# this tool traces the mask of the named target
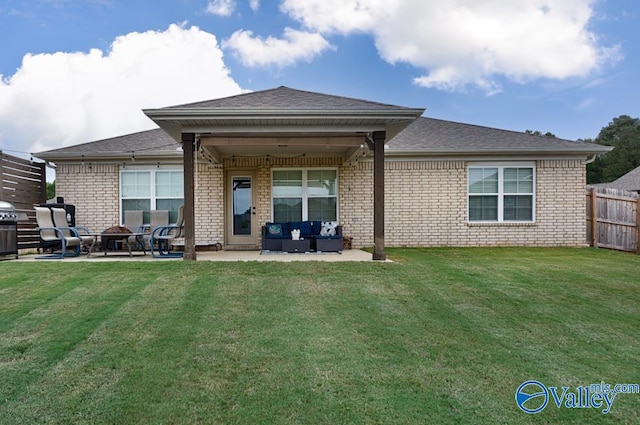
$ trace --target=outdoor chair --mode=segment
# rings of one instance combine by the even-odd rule
[[[143,218],[143,210],[129,210],[124,212],[124,219],[123,226],[129,230],[134,233],[141,233],[144,231]],[[130,246],[134,246],[141,249],[144,249],[140,242],[139,238],[135,236],[129,236],[128,241]]]
[[[156,258],[162,257],[169,258],[183,257],[183,252],[175,251],[172,249],[176,246],[184,246],[184,207],[182,204],[178,211],[178,216],[177,221],[173,225],[157,227],[152,231],[150,244],[152,256]]]
[[[62,259],[66,256],[75,256],[79,255],[82,240],[74,229],[70,229],[67,224],[62,228],[55,226],[52,215],[52,211],[47,207],[35,207],[36,219],[42,247],[54,249],[58,248],[62,249],[60,254],[51,253],[53,254],[37,257],[38,259],[54,258],[58,258]],[[67,253],[67,248],[74,248],[73,253]],[[66,223],[66,213],[65,215],[65,225]]]
[[[147,234],[143,235],[144,244],[152,250],[154,248],[151,244],[151,238],[154,230],[159,227],[165,227],[169,226],[169,210],[151,210],[150,213],[150,224],[144,228]]]
[[[62,208],[55,208],[51,208],[54,225],[62,230],[66,237],[79,237],[81,240],[81,244],[80,248],[85,247],[90,247],[94,245],[96,236],[92,236],[88,228],[81,226],[69,227],[66,210]]]

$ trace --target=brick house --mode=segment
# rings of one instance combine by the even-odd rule
[[[339,221],[345,235],[353,238],[354,247],[374,246],[374,259],[385,259],[384,246],[581,246],[585,244],[584,192],[586,163],[609,147],[421,117],[423,110],[279,87],[272,89],[198,103],[143,111],[161,128],[33,154],[56,165],[56,193],[77,208],[77,222],[97,231],[122,222],[125,209],[169,209],[175,218],[179,204],[185,204],[185,259],[196,259],[196,248],[222,242],[226,249],[260,249],[260,226],[266,222],[291,219]]]

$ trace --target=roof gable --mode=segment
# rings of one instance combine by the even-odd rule
[[[179,108],[184,109],[198,109],[202,108],[221,109],[283,110],[332,111],[345,111],[349,110],[360,111],[386,111],[395,109],[405,110],[410,108],[351,98],[294,89],[283,86],[277,88],[241,94],[234,96],[174,106],[165,109]]]

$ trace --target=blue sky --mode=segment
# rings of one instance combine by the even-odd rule
[[[602,127],[621,114],[640,116],[640,48],[637,43],[640,24],[640,2],[629,0],[457,0],[156,0],[1,0],[0,5],[0,150],[22,155],[152,128],[154,124],[142,114],[141,109],[174,105],[281,86],[358,98],[411,107],[425,107],[425,116],[519,131],[538,130],[569,139],[595,138]]]

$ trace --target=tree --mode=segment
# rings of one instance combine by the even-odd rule
[[[550,132],[543,133],[538,130],[533,131],[528,129],[524,131],[526,132],[524,133],[528,134],[547,137],[556,138],[556,135]]]
[[[594,143],[609,146],[614,146],[613,150],[596,158],[595,161],[587,166],[587,183],[592,184],[613,181],[632,170],[640,166],[640,119],[631,117],[627,115],[622,115],[616,118],[601,130]]]
[[[54,198],[56,194],[55,187],[55,181],[53,182],[47,182],[46,185],[46,198],[47,200],[52,199]]]

